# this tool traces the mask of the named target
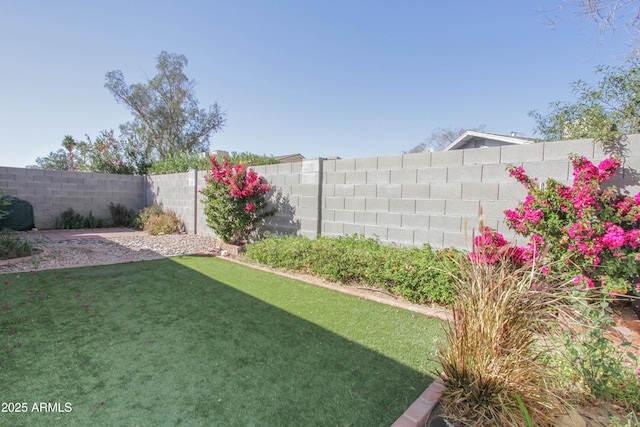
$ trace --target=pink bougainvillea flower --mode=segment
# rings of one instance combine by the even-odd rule
[[[608,249],[612,250],[621,247],[625,244],[625,232],[623,228],[619,226],[613,225],[608,227],[606,233],[602,238],[602,242]]]
[[[8,332],[9,335],[13,335],[17,333],[17,330],[12,330]]]
[[[81,294],[79,293],[78,292],[75,296],[78,298],[81,298]]]
[[[26,294],[27,296],[31,296],[32,294],[32,292],[27,292]]]
[[[588,289],[592,289],[596,288],[594,283],[589,277],[585,276],[576,276],[573,281],[573,283],[577,286],[582,289],[584,289],[584,284]]]
[[[45,292],[41,292],[38,294],[42,297],[45,296]]]

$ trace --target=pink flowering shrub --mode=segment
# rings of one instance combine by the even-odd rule
[[[218,237],[224,242],[237,244],[246,242],[259,223],[263,218],[274,214],[276,210],[266,210],[267,201],[266,194],[272,189],[267,182],[254,171],[243,164],[234,164],[227,158],[221,166],[215,157],[210,157],[211,169],[205,177],[206,187],[200,192],[204,197],[204,209],[208,225],[213,228]]]
[[[554,261],[553,265],[562,273],[574,278],[574,283],[583,290],[592,289],[612,294],[625,294],[629,292],[638,292],[638,286],[634,282],[640,270],[640,192],[633,197],[623,195],[613,186],[603,188],[602,184],[615,174],[620,165],[620,160],[613,158],[605,159],[596,166],[584,157],[572,156],[574,184],[567,186],[552,179],[547,180],[546,185],[539,186],[536,179],[529,178],[522,167],[509,167],[510,174],[526,187],[528,194],[524,201],[515,209],[505,211],[507,225],[517,233],[530,238],[537,247],[548,246],[547,258]]]
[[[538,256],[539,246],[539,239],[532,239],[526,248],[514,245],[504,239],[503,235],[489,227],[484,227],[481,234],[474,238],[474,251],[470,253],[468,257],[471,262],[476,263],[481,262],[491,264],[507,261],[516,267],[522,267]]]

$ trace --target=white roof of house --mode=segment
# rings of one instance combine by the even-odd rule
[[[448,146],[443,151],[447,151],[458,148],[475,138],[487,139],[506,143],[519,145],[532,143],[536,141],[534,138],[521,137],[496,134],[474,131],[466,131]]]

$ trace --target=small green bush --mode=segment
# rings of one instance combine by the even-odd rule
[[[114,205],[112,201],[109,206],[109,210],[111,215],[111,221],[114,226],[125,227],[132,227],[136,218],[135,211],[121,204]]]
[[[88,228],[92,229],[97,228],[107,228],[112,226],[112,223],[110,219],[102,218],[97,218],[93,216],[92,211],[90,211],[88,216],[84,219],[83,224],[83,228]]]
[[[58,218],[56,218],[55,228],[60,229],[78,229],[83,227],[84,223],[84,219],[82,215],[75,212],[74,208],[70,208],[63,212],[62,212]]]
[[[312,240],[297,236],[272,237],[255,242],[247,246],[245,256],[247,260],[274,267],[307,273],[347,284],[374,286],[402,296],[407,300],[420,303],[433,302],[450,305],[454,297],[454,282],[449,265],[453,250],[435,251],[429,246],[421,248],[403,248],[383,245],[374,239],[355,235],[353,236],[332,238],[324,237]]]
[[[112,226],[112,223],[110,219],[102,218],[96,218],[90,210],[88,217],[85,217],[77,212],[72,208],[70,208],[60,214],[55,223],[55,228],[60,229],[70,229],[93,228],[107,228]]]
[[[146,223],[150,216],[155,215],[160,215],[164,213],[163,207],[158,205],[154,205],[143,208],[139,213],[137,217],[133,220],[133,227],[139,230],[143,230]]]
[[[28,242],[22,240],[17,237],[5,236],[0,236],[0,259],[8,259],[29,256],[33,254],[33,249],[32,245]]]
[[[154,214],[149,216],[145,222],[143,230],[147,232],[151,235],[172,234],[180,233],[182,228],[181,222],[175,212],[169,211],[159,214]]]

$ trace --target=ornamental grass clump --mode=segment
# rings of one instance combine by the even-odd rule
[[[457,259],[460,269],[457,277],[457,297],[452,306],[453,320],[446,330],[446,343],[438,349],[445,388],[441,401],[445,410],[445,416],[471,426],[527,426],[529,417],[535,426],[552,426],[556,421],[556,416],[565,412],[564,403],[559,396],[554,368],[542,362],[549,342],[546,338],[555,322],[555,313],[564,300],[564,287],[540,272],[535,259],[519,267],[512,262],[513,248],[507,245],[493,253],[494,258],[488,261],[479,256]]]
[[[266,180],[244,164],[234,164],[226,158],[221,166],[215,157],[210,157],[211,169],[205,177],[206,187],[200,191],[204,198],[204,210],[208,225],[213,228],[217,236],[225,243],[241,244],[247,242],[252,234],[263,219],[274,214],[276,209],[267,209],[267,194],[271,189]]]
[[[33,247],[29,242],[13,236],[0,233],[0,260],[29,256],[33,254]]]

